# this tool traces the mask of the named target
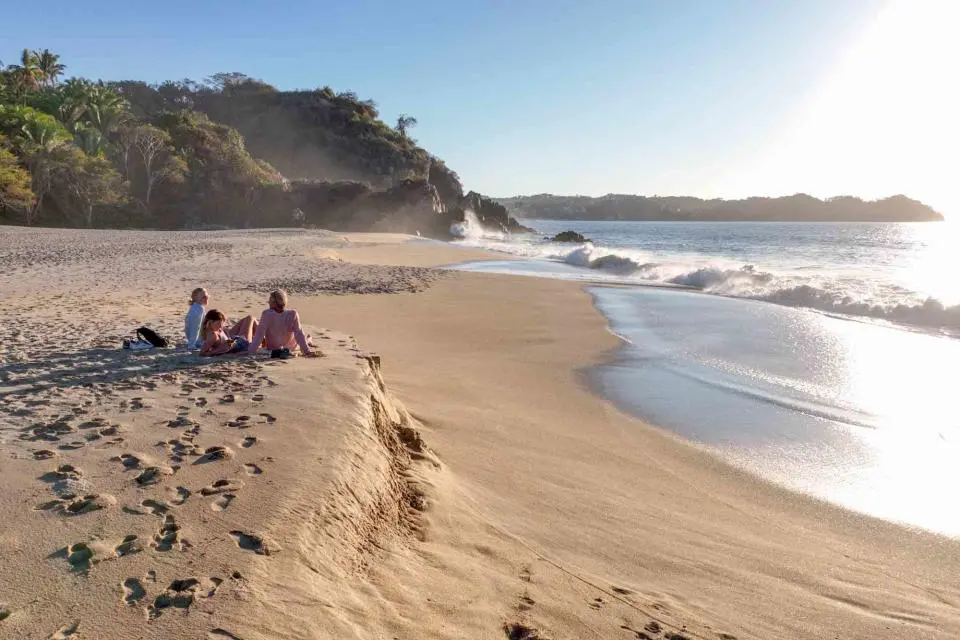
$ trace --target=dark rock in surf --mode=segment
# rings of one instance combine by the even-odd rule
[[[579,243],[581,244],[592,241],[590,239],[577,232],[568,230],[557,234],[550,240],[554,242]]]

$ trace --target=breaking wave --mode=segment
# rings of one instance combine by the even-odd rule
[[[892,284],[879,289],[874,285],[868,286],[854,278],[845,278],[818,273],[814,275],[782,272],[761,269],[756,266],[708,256],[672,256],[665,258],[630,249],[610,249],[587,243],[573,249],[548,242],[513,241],[503,236],[495,239],[475,239],[467,244],[521,256],[562,262],[572,266],[604,273],[625,282],[677,286],[722,296],[752,299],[788,306],[807,308],[831,314],[875,319],[927,329],[945,330],[953,335],[960,330],[960,305],[945,305],[940,301]]]

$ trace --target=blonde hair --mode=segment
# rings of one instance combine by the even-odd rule
[[[199,287],[192,291],[191,296],[190,304],[197,303],[199,302],[199,298],[203,295],[207,293],[205,288]]]
[[[279,310],[283,311],[288,301],[287,293],[282,289],[278,289],[271,292],[269,297],[269,301],[276,305],[279,309]]]

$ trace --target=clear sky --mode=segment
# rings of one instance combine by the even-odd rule
[[[804,192],[819,196],[850,194],[873,198],[901,192],[960,215],[959,180],[960,48],[955,34],[960,16],[960,0],[482,0],[463,2],[434,0],[329,2],[210,0],[46,2],[41,20],[29,3],[0,0],[0,61],[14,63],[20,48],[49,48],[61,55],[70,75],[109,79],[200,79],[218,71],[240,71],[284,89],[330,86],[376,100],[386,121],[406,112],[420,120],[413,137],[459,172],[467,188],[498,196],[538,193],[602,195],[609,192],[733,197]]]

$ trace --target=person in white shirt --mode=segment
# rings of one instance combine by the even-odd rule
[[[193,290],[191,297],[190,306],[186,315],[185,322],[185,336],[188,349],[198,349],[202,344],[203,340],[200,335],[202,322],[205,311],[205,306],[209,300],[208,292],[204,288],[200,287]]]

